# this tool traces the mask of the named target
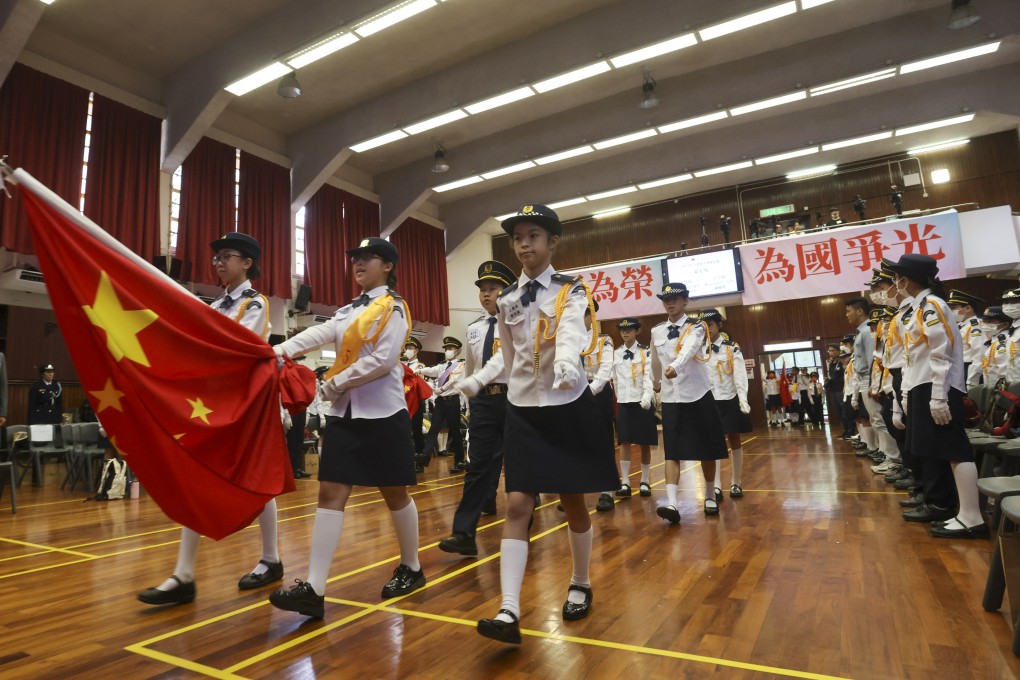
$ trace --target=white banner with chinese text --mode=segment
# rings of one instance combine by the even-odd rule
[[[949,280],[966,277],[960,233],[958,214],[954,211],[923,217],[819,232],[794,238],[779,238],[740,246],[744,287],[743,304],[752,304],[839,294],[865,290],[872,270],[879,268],[883,256],[895,261],[905,253],[929,254],[938,261],[940,279]]]
[[[599,304],[598,319],[603,320],[643,316],[663,313],[662,302],[655,296],[662,290],[662,258],[656,258],[627,263],[586,269],[571,270],[563,273],[580,275],[592,291],[593,297]]]

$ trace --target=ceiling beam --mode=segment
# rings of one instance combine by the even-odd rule
[[[39,21],[48,6],[38,0],[0,0],[0,85],[4,82],[13,65],[24,48]]]

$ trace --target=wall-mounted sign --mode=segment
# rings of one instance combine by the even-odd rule
[[[763,218],[785,214],[791,213],[795,211],[795,207],[792,203],[787,205],[779,206],[760,210],[760,217]]]

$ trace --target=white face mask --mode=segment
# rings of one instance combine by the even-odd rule
[[[456,351],[452,349],[447,349],[445,352],[445,358],[449,361],[454,359],[456,355]]]
[[[884,305],[886,297],[884,291],[879,291],[870,293],[870,298],[873,304],[880,305]]]
[[[405,359],[409,360],[414,360],[416,356],[417,351],[413,349],[406,349],[404,352]]]
[[[1020,318],[1020,303],[1015,304],[1007,304],[1002,306],[1003,313],[1013,319],[1017,319]]]
[[[966,319],[964,313],[960,310],[953,310],[953,315],[955,320],[959,323],[963,323]]]
[[[988,336],[990,337],[994,336],[997,332],[998,328],[998,324],[986,322],[982,322],[980,325],[981,330]]]

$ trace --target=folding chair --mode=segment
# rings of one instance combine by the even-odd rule
[[[80,468],[82,472],[79,479],[85,483],[87,489],[94,490],[96,461],[101,461],[106,452],[99,444],[99,434],[100,424],[94,423],[81,423],[77,430],[79,453],[81,457]]]
[[[9,478],[9,482],[11,493],[11,503],[12,515],[17,513],[16,505],[17,501],[16,494],[15,468],[12,451],[13,449],[13,442],[11,442],[12,433],[8,430],[7,434],[8,438],[8,460],[0,462],[0,497],[2,499],[3,489]],[[7,470],[7,474],[2,473],[5,467]]]
[[[66,423],[59,426],[62,439],[62,443],[66,450],[65,462],[67,471],[64,479],[61,485],[62,490],[69,482],[73,491],[75,482],[79,473],[80,463],[80,456],[75,443],[75,438],[74,425]]]

